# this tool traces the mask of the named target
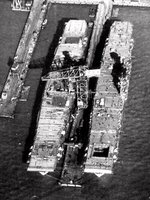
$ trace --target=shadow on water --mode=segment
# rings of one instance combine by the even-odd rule
[[[14,58],[13,58],[9,56],[7,64],[9,67],[13,67],[12,66],[14,62]]]
[[[28,155],[30,151],[30,147],[33,145],[34,139],[36,132],[37,123],[38,115],[40,109],[41,101],[43,93],[44,88],[45,86],[45,82],[40,81],[37,91],[36,98],[35,102],[33,107],[32,114],[31,124],[29,130],[29,134],[25,142],[25,145],[22,157],[23,162],[27,162],[28,158]]]
[[[29,65],[29,69],[35,69],[40,68],[44,68],[46,59],[46,57],[40,57],[42,58],[35,59],[31,61]]]
[[[93,173],[94,174],[85,173],[83,177],[83,183],[84,187],[82,189],[82,193],[84,194],[88,194],[87,198],[88,200],[93,199],[103,200],[104,199],[109,199],[108,190],[107,185],[111,178],[111,175],[104,175],[101,177],[100,178],[98,177]],[[92,184],[92,188],[91,186]],[[89,199],[88,197],[89,195]]]
[[[102,33],[100,37],[100,41],[97,46],[95,54],[95,57],[93,63],[93,68],[98,69],[100,67],[100,63],[102,59],[104,47],[105,47],[106,40],[108,37],[110,32],[110,28],[114,21],[116,21],[116,19],[112,18],[108,20],[107,20],[105,24],[104,25]]]
[[[53,39],[50,45],[50,47],[48,51],[48,53],[45,60],[45,65],[43,70],[43,74],[47,74],[45,73],[49,72],[51,63],[52,63],[55,53],[55,51],[59,42],[60,37],[63,33],[64,27],[66,22],[70,20],[70,18],[64,18],[62,19],[58,22],[58,24],[57,29],[55,34],[54,35]]]

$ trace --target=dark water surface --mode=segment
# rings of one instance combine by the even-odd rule
[[[41,68],[34,69],[33,65],[45,62],[49,66],[55,47],[55,43],[58,38],[56,36],[54,41],[54,33],[62,30],[57,30],[58,21],[64,20],[69,17],[87,19],[89,8],[76,6],[59,6],[54,5],[47,16],[48,20],[48,25],[41,33],[38,44],[34,53],[31,70],[29,70],[25,84],[31,86],[30,95],[27,102],[19,102],[16,109],[16,116],[14,120],[0,118],[0,200],[29,200],[33,199],[42,200],[128,200],[148,200],[150,195],[150,118],[150,42],[149,38],[150,28],[150,9],[128,8],[120,8],[118,18],[130,21],[134,24],[133,37],[135,41],[133,52],[133,65],[130,83],[128,101],[126,102],[123,121],[123,128],[120,143],[119,163],[115,164],[114,169],[114,174],[110,176],[104,176],[100,179],[93,175],[86,175],[83,180],[85,186],[81,189],[67,188],[61,188],[57,185],[55,180],[47,176],[44,177],[37,173],[27,172],[27,165],[22,159],[26,141],[30,131],[31,121],[33,117],[33,108],[42,70]],[[9,71],[8,60],[13,57],[24,25],[28,14],[25,12],[12,12],[10,9],[10,2],[0,2],[0,62],[0,91],[1,91]]]

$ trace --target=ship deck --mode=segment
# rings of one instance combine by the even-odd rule
[[[61,158],[59,162],[58,155],[59,157],[62,152],[58,151],[60,146],[62,150],[63,149],[63,145],[62,145],[60,140],[62,140],[61,136],[61,132],[65,132],[66,134],[65,127],[65,123],[68,123],[70,114],[71,112],[71,108],[68,109],[67,106],[59,107],[56,102],[52,102],[56,105],[50,106],[51,102],[50,104],[51,99],[48,97],[47,93],[54,98],[57,93],[58,93],[58,96],[63,96],[63,97],[67,96],[66,101],[69,100],[70,96],[69,93],[64,92],[53,92],[49,90],[51,83],[56,80],[54,79],[46,82],[46,86],[45,87],[41,105],[37,122],[36,136],[35,136],[33,148],[31,152],[31,157],[29,163],[28,171],[50,172],[55,170],[61,161]],[[60,26],[63,27],[65,22],[69,19],[64,16],[60,15]],[[53,151],[48,150],[46,146],[47,146],[49,142],[53,143],[57,143],[53,149],[55,150]],[[55,11],[55,7],[54,3],[51,7],[48,12],[46,18],[48,18],[48,16],[52,11],[52,16]],[[88,23],[89,22],[93,24],[94,16],[90,17],[88,16],[87,22]],[[92,31],[92,27],[89,27],[88,31],[88,37],[90,38]],[[90,12],[89,6],[87,6],[87,15],[90,15],[89,14],[89,10]],[[58,40],[59,42],[59,38],[57,38],[54,34],[54,40]],[[49,63],[47,67],[49,70],[50,68],[50,62],[47,63]],[[57,29],[61,28],[59,27],[55,27],[55,29],[57,34]],[[36,61],[36,51],[33,60],[35,59]],[[58,72],[53,72],[54,77],[57,73]],[[48,21],[48,23],[53,23],[53,21]],[[60,30],[59,36],[60,38],[61,31],[63,30]],[[53,115],[57,115],[54,119]],[[65,5],[60,5],[61,8]],[[95,11],[96,7],[94,7]],[[59,18],[57,18],[58,22]],[[52,59],[52,56],[51,58],[48,59]],[[62,102],[57,102],[60,103]]]
[[[104,173],[112,173],[113,164],[116,162],[120,135],[123,109],[126,98],[127,99],[129,83],[129,79],[131,71],[131,53],[133,46],[133,42],[131,38],[132,34],[132,25],[127,22],[114,22],[111,27],[109,36],[107,40],[105,49],[104,50],[103,58],[100,70],[100,76],[97,81],[96,92],[94,99],[93,116],[91,122],[91,132],[90,137],[89,148],[87,154],[87,160],[85,164],[85,172],[95,172],[99,176]],[[119,57],[120,61],[127,72],[125,78],[121,78],[120,81],[122,83],[119,92],[115,83],[113,71],[115,67],[119,67],[116,64],[116,57],[120,56]],[[115,57],[112,57],[113,54]]]
[[[65,133],[67,132],[67,128],[66,127],[70,118],[71,113],[74,102],[74,96],[70,94],[69,96],[67,92],[57,92],[53,93],[49,92],[49,95],[50,93],[52,97],[50,99],[47,95],[47,92],[49,88],[49,82],[47,82],[42,101],[41,107],[39,112],[39,116],[37,120],[37,124],[35,140],[33,146],[33,148],[31,152],[31,156],[29,164],[28,171],[49,172],[54,171],[59,160],[62,156],[64,150],[62,145],[65,139]],[[60,152],[59,148],[61,148]]]

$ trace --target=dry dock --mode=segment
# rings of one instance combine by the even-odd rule
[[[113,163],[117,160],[117,156],[121,126],[122,114],[125,101],[127,98],[129,82],[129,79],[131,71],[131,52],[133,47],[132,32],[132,25],[128,22],[114,22],[111,28],[110,34],[108,40],[107,38],[106,46],[104,51],[103,58],[101,65],[100,76],[97,83],[96,92],[94,99],[93,115],[91,121],[91,127],[90,140],[88,149],[87,154],[87,159],[85,165],[85,172],[95,173],[97,176],[101,176],[103,174],[108,174],[112,173]],[[120,72],[120,77],[117,73],[121,68],[122,66],[125,71],[124,76],[121,71]],[[118,85],[116,85],[116,76],[118,76]],[[118,67],[116,75],[114,74],[114,70]]]

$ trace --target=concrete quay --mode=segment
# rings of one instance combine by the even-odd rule
[[[89,4],[87,5],[91,4],[98,5],[100,3],[102,3],[106,1],[104,0],[50,0],[48,1],[52,3],[67,4]]]
[[[150,1],[148,0],[114,0],[113,5],[118,6],[124,6],[139,7],[150,7]]]
[[[41,28],[46,12],[48,6],[48,2],[47,4],[43,6],[38,0],[35,0],[31,10],[26,24],[20,41],[14,58],[14,62],[11,68],[4,86],[0,99],[0,117],[8,117],[12,118],[14,117],[14,113],[17,102],[18,101],[22,90],[22,86],[24,85],[24,81],[26,77],[28,69],[28,66],[30,62],[37,41]]]

